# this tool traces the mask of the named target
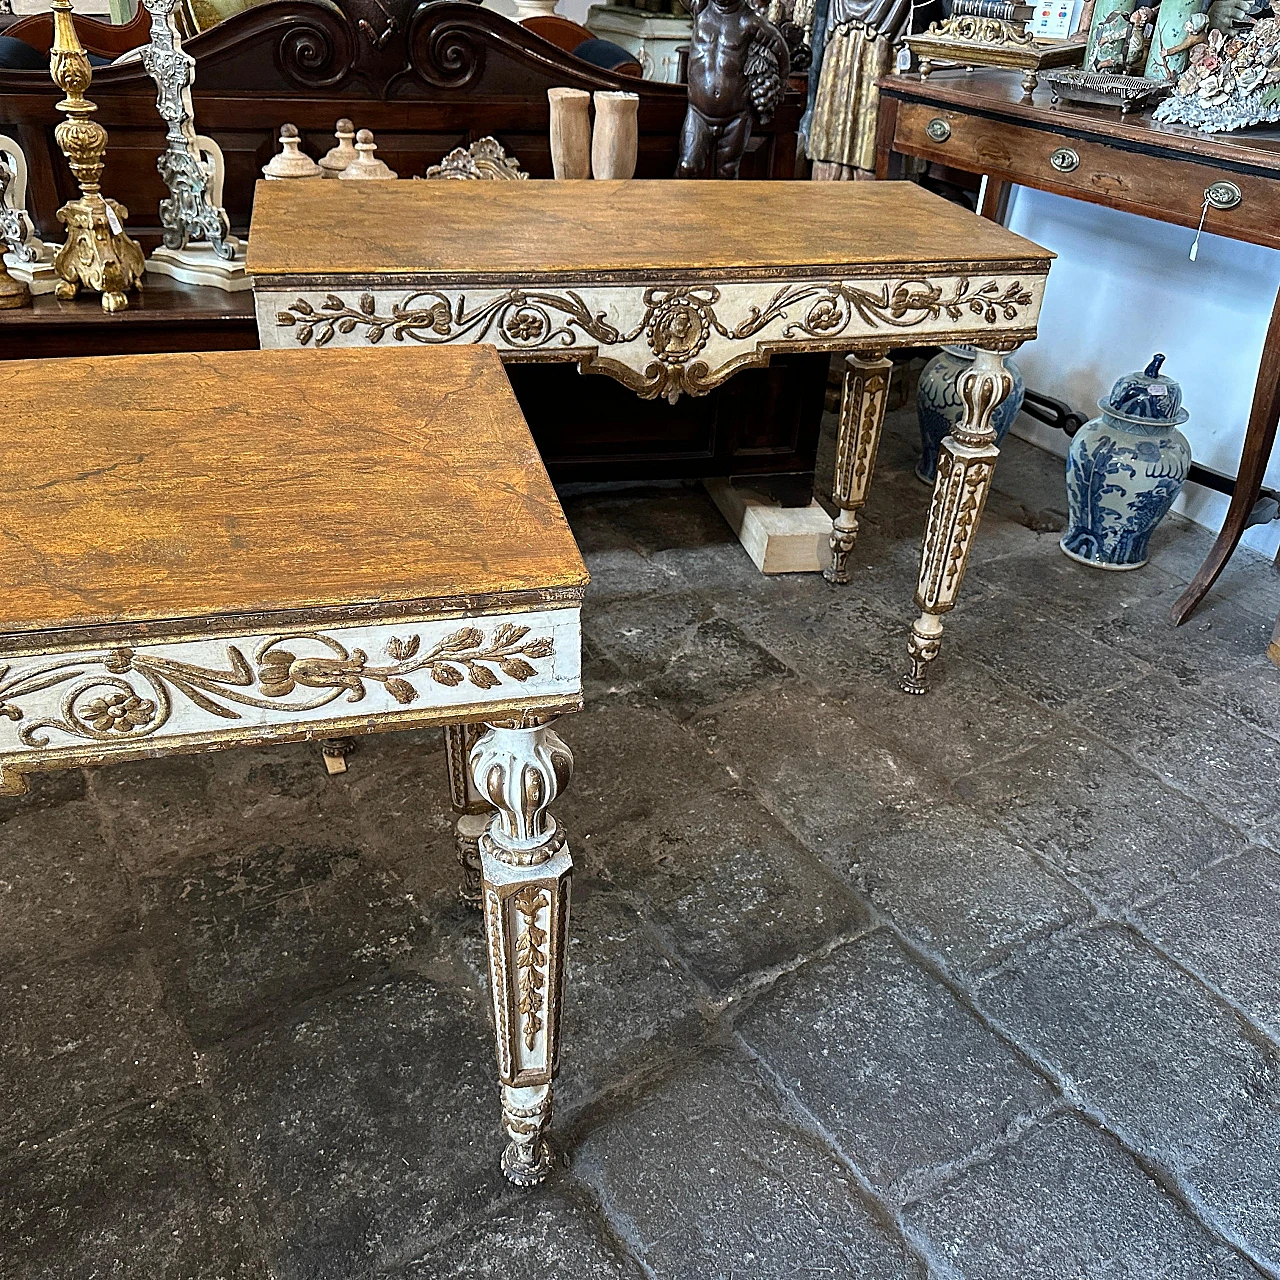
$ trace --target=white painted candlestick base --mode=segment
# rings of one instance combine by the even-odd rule
[[[208,243],[195,243],[177,251],[160,245],[146,262],[147,273],[167,276],[188,284],[216,287],[232,293],[252,288],[252,278],[245,273],[245,245],[240,243],[233,259],[229,261],[219,256]]]
[[[751,490],[737,487],[727,478],[712,478],[704,481],[705,488],[759,570],[765,574],[821,572],[829,565],[831,557],[830,541],[831,519],[815,500],[804,507],[784,507]]]
[[[5,268],[14,279],[26,284],[33,295],[53,293],[59,280],[51,261],[38,261],[34,263],[20,262],[15,253],[4,253],[3,258]]]
[[[556,7],[557,0],[515,0],[515,11],[513,15],[513,20],[518,23],[532,17],[554,15]]]

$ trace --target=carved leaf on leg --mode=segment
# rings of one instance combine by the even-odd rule
[[[548,959],[546,949],[548,935],[537,923],[540,913],[549,906],[546,894],[539,886],[529,885],[513,896],[513,901],[524,922],[515,944],[519,994],[517,1007],[521,1015],[524,1042],[527,1049],[532,1050],[543,1025],[542,1016],[545,1003],[545,972]]]

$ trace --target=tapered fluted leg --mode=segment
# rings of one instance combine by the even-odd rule
[[[942,616],[954,607],[966,566],[971,545],[989,490],[998,451],[991,422],[993,412],[1012,388],[1012,376],[1004,369],[1002,352],[977,348],[975,362],[958,376],[957,387],[965,413],[959,425],[941,442],[937,473],[922,547],[920,571],[915,600],[922,613],[912,628],[908,644],[912,670],[901,678],[900,687],[909,694],[926,694],[925,670],[941,649]]]
[[[476,910],[482,909],[481,874],[479,840],[489,820],[491,808],[476,790],[470,773],[469,754],[482,732],[481,725],[446,725],[444,732],[451,803],[455,813],[455,844],[461,875],[458,894],[459,902]]]
[[[884,418],[892,364],[888,359],[850,355],[846,359],[832,497],[839,509],[830,538],[832,559],[823,576],[831,583],[841,585],[849,583],[848,560],[855,544],[859,524],[856,513],[865,504],[873,473]]]
[[[506,1177],[516,1185],[533,1186],[545,1178],[555,1162],[548,1138],[552,1107],[552,1081],[557,1071],[572,865],[564,834],[547,809],[570,780],[573,756],[542,718],[530,714],[518,720],[491,723],[470,752],[471,775],[478,791],[496,810],[480,840],[484,908],[504,1121],[509,1141],[501,1162]]]

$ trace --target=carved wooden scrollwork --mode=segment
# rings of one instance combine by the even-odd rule
[[[307,88],[330,88],[342,82],[351,72],[355,61],[356,47],[350,28],[341,16],[332,16],[321,10],[312,10],[293,22],[280,38],[277,53],[277,62],[280,70],[288,78]]]
[[[482,75],[485,62],[484,29],[477,29],[467,13],[444,17],[432,11],[436,6],[424,5],[415,13],[408,35],[408,54],[411,68],[426,84],[443,89],[459,89]]]

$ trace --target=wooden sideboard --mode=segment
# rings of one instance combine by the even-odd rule
[[[979,212],[1000,221],[1014,183],[1192,228],[1199,224],[1208,189],[1229,182],[1239,194],[1239,202],[1226,210],[1208,206],[1204,222],[1206,232],[1280,249],[1280,137],[1252,132],[1215,136],[1153,122],[1149,117],[1122,117],[1117,110],[1053,103],[1049,89],[1042,87],[1028,101],[1017,73],[1000,71],[935,71],[925,80],[913,74],[882,79],[877,156],[877,178],[899,177],[906,156],[989,177]],[[1238,544],[1261,489],[1280,419],[1280,300],[1278,296],[1268,328],[1236,484],[1223,528],[1203,566],[1170,612],[1175,624],[1184,621],[1211,587]]]

